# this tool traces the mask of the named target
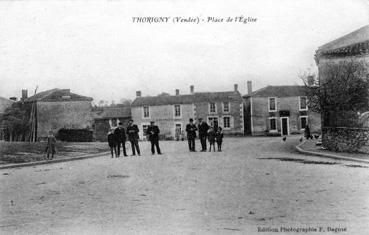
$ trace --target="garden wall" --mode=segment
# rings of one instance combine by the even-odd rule
[[[332,151],[347,152],[369,153],[369,128],[360,128],[338,127],[322,127],[322,142],[323,146]]]

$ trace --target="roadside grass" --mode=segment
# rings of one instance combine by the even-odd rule
[[[38,142],[34,143],[24,142],[0,142],[0,164],[20,163],[31,162],[37,161],[46,160],[46,142]],[[90,154],[104,152],[110,150],[106,143],[100,142],[85,142],[81,143],[69,142],[57,142],[56,147],[56,151],[55,158],[72,157],[79,156],[85,154]]]

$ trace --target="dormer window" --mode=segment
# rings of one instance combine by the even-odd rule
[[[71,99],[71,96],[69,95],[65,95],[60,98],[64,99]]]

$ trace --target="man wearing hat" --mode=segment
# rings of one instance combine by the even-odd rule
[[[161,152],[159,145],[159,135],[160,131],[158,127],[159,126],[156,126],[154,121],[151,121],[150,124],[150,126],[148,126],[146,134],[147,134],[148,138],[151,143],[151,150],[152,154],[155,154],[155,146],[157,151],[157,152],[160,156]]]
[[[138,132],[139,132],[138,126],[134,124],[133,125],[133,120],[131,119],[128,124],[127,128],[126,128],[129,141],[131,142],[132,154],[132,156],[135,156],[136,154],[136,149],[139,157],[140,155],[140,150],[138,142],[139,138]]]
[[[199,119],[199,123],[198,127],[199,131],[199,136],[202,148],[201,152],[207,151],[207,147],[206,144],[208,133],[209,127],[207,123],[202,120],[204,119],[200,118]]]
[[[188,142],[190,152],[195,152],[195,141],[197,128],[195,124],[194,125],[193,120],[191,117],[189,120],[190,123],[186,125],[186,129]]]
[[[114,135],[117,146],[117,157],[121,156],[120,155],[120,145],[122,145],[123,151],[124,156],[127,156],[125,143],[126,141],[126,135],[125,130],[121,122],[119,122],[118,126],[119,127],[114,130]]]

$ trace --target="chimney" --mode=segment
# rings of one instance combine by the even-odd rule
[[[194,85],[191,85],[190,88],[190,93],[193,94],[194,94]]]
[[[176,96],[178,96],[180,94],[179,89],[176,89],[175,92]]]
[[[141,91],[136,91],[136,96],[137,98],[141,97]]]
[[[247,94],[250,95],[251,95],[252,91],[252,81],[247,81]]]
[[[234,84],[234,91],[237,92],[238,90],[238,84]]]
[[[17,101],[17,97],[10,97],[9,99],[13,101]]]
[[[24,100],[28,98],[28,90],[23,89],[22,92],[22,100]]]

